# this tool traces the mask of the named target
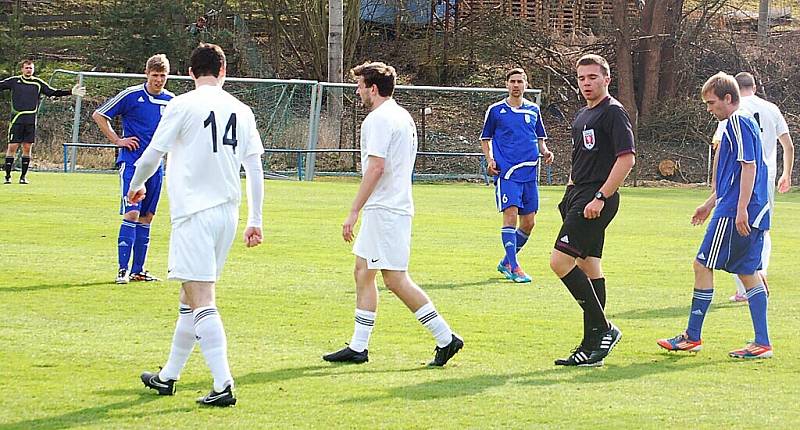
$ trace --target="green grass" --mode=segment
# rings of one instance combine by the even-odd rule
[[[75,428],[536,428],[662,428],[667,425],[694,428],[731,428],[756,423],[770,427],[792,428],[800,424],[799,395],[800,347],[795,338],[800,320],[800,296],[794,250],[800,248],[800,194],[779,195],[773,239],[770,322],[776,358],[755,362],[735,362],[726,353],[753,337],[747,306],[726,303],[733,288],[729,276],[720,273],[716,297],[704,330],[705,349],[697,356],[660,353],[655,338],[675,335],[685,327],[692,286],[691,262],[704,230],[689,225],[689,217],[707,190],[624,189],[620,213],[608,232],[604,265],[608,281],[608,314],[626,335],[602,369],[555,368],[551,360],[567,353],[580,339],[580,310],[548,267],[548,256],[560,224],[555,208],[563,189],[545,186],[536,229],[520,260],[534,280],[533,285],[516,285],[500,280],[494,267],[500,256],[499,215],[494,211],[492,188],[473,184],[417,185],[411,273],[467,345],[444,369],[429,369],[421,365],[432,357],[434,342],[397,298],[381,287],[378,319],[370,347],[370,362],[357,367],[324,364],[319,355],[339,348],[351,337],[354,300],[350,246],[341,241],[341,224],[356,190],[356,182],[267,182],[265,245],[249,250],[237,241],[230,255],[218,292],[240,404],[229,410],[198,409],[193,400],[211,387],[211,379],[198,348],[193,353],[174,397],[157,397],[138,382],[139,372],[156,368],[166,360],[177,309],[177,283],[116,285],[117,179],[114,175],[32,174],[32,185],[0,185],[0,301],[4,310],[0,333],[0,378],[4,383],[0,429]],[[154,225],[149,267],[156,275],[165,273],[168,238],[168,204],[164,203]]]

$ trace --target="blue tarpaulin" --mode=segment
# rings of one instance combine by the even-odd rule
[[[400,22],[407,24],[425,25],[430,21],[431,7],[431,0],[361,0],[360,11],[361,20],[389,25],[394,24],[397,20],[398,14],[400,14]],[[453,8],[458,0],[440,0],[436,0],[436,6],[437,15],[443,16],[445,12],[446,4],[449,1]]]

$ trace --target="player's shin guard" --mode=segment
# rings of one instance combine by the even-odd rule
[[[503,227],[501,230],[501,237],[505,253],[505,261],[509,263],[512,270],[518,268],[518,263],[516,258],[517,246],[516,228],[512,227]]]
[[[453,339],[453,333],[449,326],[442,316],[438,314],[432,302],[429,302],[424,305],[414,312],[417,319],[426,327],[436,340],[437,346],[442,348],[450,344]]]
[[[139,223],[137,222],[122,220],[118,237],[118,258],[119,268],[128,268],[132,249],[135,242],[136,234],[136,227]]]
[[[754,342],[765,347],[771,345],[768,333],[767,312],[768,304],[768,300],[764,286],[760,284],[755,287],[747,291],[748,303],[755,334]]]
[[[357,352],[361,352],[368,348],[369,341],[376,319],[376,312],[357,309],[355,311],[354,333],[349,344],[349,348]]]
[[[181,372],[187,361],[193,349],[196,340],[195,333],[194,322],[191,308],[187,304],[180,303],[179,310],[179,315],[176,324],[169,357],[167,362],[159,373],[159,377],[162,381],[171,380],[178,380]]]
[[[13,166],[14,161],[14,157],[12,156],[6,156],[4,165],[5,177],[7,180],[11,177],[11,173]]]
[[[150,224],[137,223],[135,230],[135,238],[133,246],[133,261],[131,269],[131,273],[139,273],[144,272],[144,266],[146,259],[149,246],[150,236]]]
[[[226,387],[233,384],[233,379],[230,370],[227,355],[227,344],[226,337],[222,322],[216,307],[214,306],[207,306],[194,309],[193,313],[195,333],[206,362],[212,374],[214,381],[214,391],[219,392],[224,391]]]
[[[693,341],[697,341],[701,340],[701,333],[704,320],[713,298],[714,289],[710,289],[706,290],[694,289],[691,309],[689,317],[688,326],[686,331],[688,339]]]
[[[31,157],[27,156],[22,156],[21,159],[21,173],[20,178],[22,179],[26,178],[26,175],[29,169],[30,164],[31,160]]]
[[[590,345],[583,345],[591,350],[598,349],[600,338],[610,327],[606,319],[603,308],[588,277],[579,267],[575,266],[568,274],[564,276],[561,280],[583,310],[586,321],[588,325],[585,328],[584,339]]]

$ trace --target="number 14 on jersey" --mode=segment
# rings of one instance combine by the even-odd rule
[[[234,154],[237,146],[236,127],[237,120],[236,117],[236,113],[232,113],[225,127],[223,135],[222,144],[225,145],[231,146]],[[216,121],[215,112],[211,111],[209,115],[204,122],[204,128],[211,126],[211,131],[213,152],[218,152],[217,126]]]

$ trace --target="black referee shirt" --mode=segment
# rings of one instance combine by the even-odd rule
[[[26,78],[20,75],[10,77],[4,80],[0,81],[0,90],[10,89],[12,98],[12,120],[14,124],[35,124],[35,119],[38,108],[41,95],[45,95],[49,97],[59,97],[71,95],[71,91],[67,90],[58,90],[51,87],[44,81],[36,77]]]
[[[572,125],[572,140],[573,146],[571,175],[573,182],[577,185],[605,182],[618,156],[629,153],[635,153],[634,140],[632,128],[628,114],[621,103],[612,97],[608,96],[599,104],[592,108],[584,107],[578,111]]]

